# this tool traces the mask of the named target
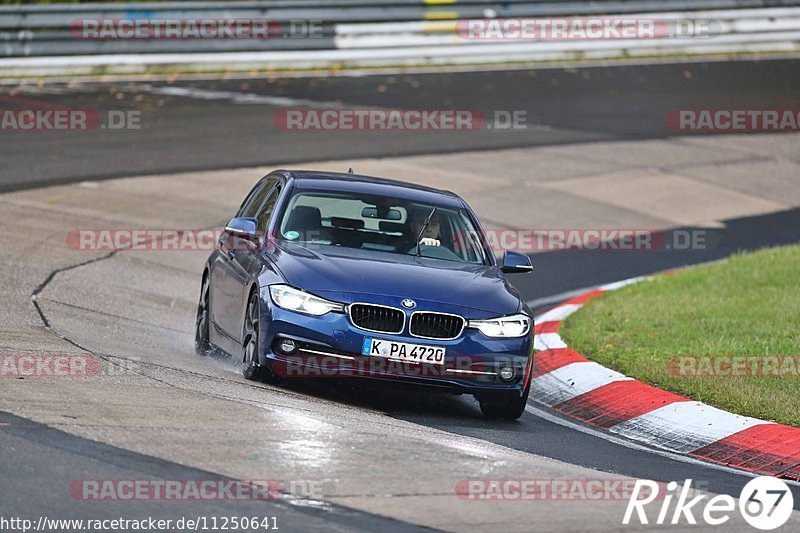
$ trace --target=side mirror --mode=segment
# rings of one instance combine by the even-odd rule
[[[253,218],[240,217],[231,219],[225,227],[225,232],[235,237],[242,238],[254,242],[258,240],[257,231],[257,219]]]
[[[518,252],[510,251],[505,252],[501,270],[505,273],[528,273],[532,271],[533,267],[530,258],[526,255]]]

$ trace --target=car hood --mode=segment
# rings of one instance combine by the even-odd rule
[[[287,243],[276,247],[267,254],[290,285],[345,303],[360,301],[378,302],[373,299],[364,299],[366,295],[434,302],[452,306],[481,310],[492,316],[513,314],[521,308],[518,292],[510,286],[499,268],[397,254],[328,246],[304,246]]]

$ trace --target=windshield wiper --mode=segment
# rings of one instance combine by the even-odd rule
[[[433,216],[438,208],[438,206],[434,206],[424,223],[424,224],[417,235],[416,256],[418,258],[421,254],[420,243],[423,234],[427,228]]]

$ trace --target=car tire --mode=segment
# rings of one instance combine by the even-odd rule
[[[204,275],[197,311],[195,333],[195,351],[197,355],[205,357],[211,354],[213,350],[209,340],[209,280],[208,275]]]
[[[530,392],[530,381],[521,397],[514,395],[505,402],[501,403],[480,401],[480,408],[485,418],[490,419],[495,419],[516,420],[520,418],[524,412]]]
[[[254,292],[249,299],[244,321],[243,360],[244,364],[243,375],[247,380],[261,381],[269,377],[268,369],[261,365],[259,361],[260,345],[260,305],[258,293]]]

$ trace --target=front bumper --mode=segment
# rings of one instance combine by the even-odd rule
[[[353,326],[347,314],[331,312],[319,318],[285,310],[263,302],[263,310],[266,320],[261,321],[262,363],[269,366],[275,374],[288,377],[327,378],[355,377],[388,380],[426,386],[450,392],[474,394],[486,399],[508,397],[509,393],[522,395],[530,380],[533,354],[532,332],[521,338],[488,338],[476,329],[465,328],[459,338],[452,340],[434,340],[417,338],[406,334],[388,334],[368,332]],[[423,364],[360,354],[366,337],[405,343],[445,347],[445,359],[442,365]],[[281,350],[278,345],[281,338],[294,340],[298,349],[290,353]],[[504,382],[499,375],[499,369],[509,366],[515,370],[514,378]]]

